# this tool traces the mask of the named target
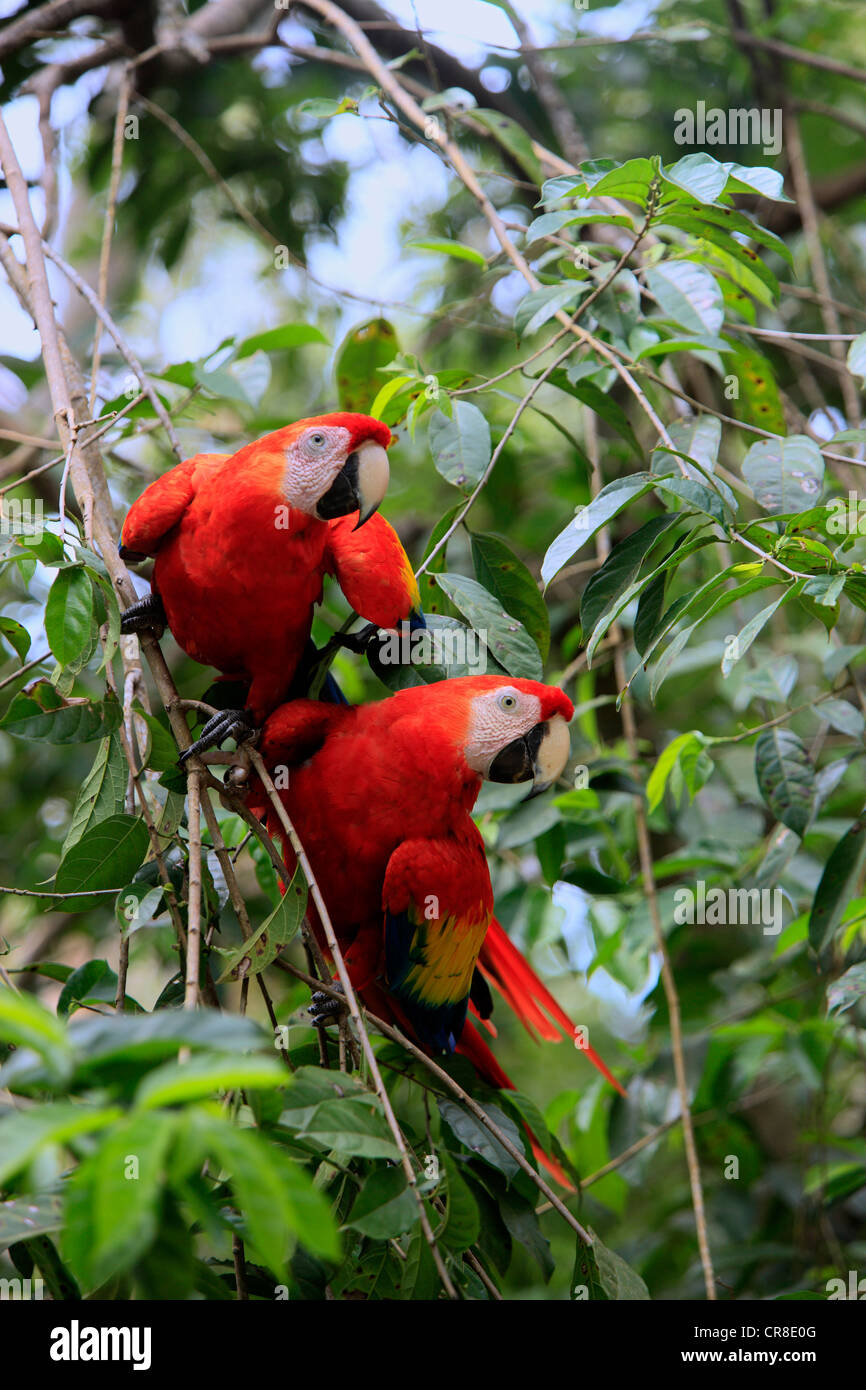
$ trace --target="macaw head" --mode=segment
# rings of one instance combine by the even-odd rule
[[[389,479],[389,468],[386,450],[392,440],[391,431],[382,422],[360,413],[340,412],[298,421],[277,433],[286,464],[282,480],[282,489],[289,506],[325,521],[359,511],[359,527],[378,509],[385,495]]]
[[[574,712],[572,703],[560,688],[521,678],[485,675],[459,677],[404,691],[391,698],[397,708],[402,703],[424,730],[424,742],[429,749],[441,740],[450,750],[453,746],[467,768],[481,779],[506,783],[532,781],[531,797],[550,787],[565,767],[571,747],[567,724]]]
[[[486,676],[468,678],[479,687],[469,701],[469,720],[464,752],[467,764],[484,779],[504,783],[532,781],[531,795],[536,795],[552,785],[565,767],[570,751],[570,738],[567,725],[573,714],[572,703],[561,689],[530,680],[505,677]]]

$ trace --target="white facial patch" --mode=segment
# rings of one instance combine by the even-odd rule
[[[284,492],[290,506],[311,515],[315,514],[316,505],[328,490],[344,465],[349,452],[351,436],[347,428],[331,425],[310,425],[286,451],[287,466],[284,478]]]
[[[473,701],[469,736],[465,750],[466,761],[472,769],[482,775],[486,774],[494,758],[514,740],[526,734],[541,721],[541,702],[536,695],[524,693],[512,686],[505,684],[490,692],[479,696]]]

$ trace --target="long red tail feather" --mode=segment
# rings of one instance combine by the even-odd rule
[[[478,962],[484,974],[496,987],[530,1034],[551,1041],[560,1041],[559,1030],[571,1039],[576,1037],[574,1025],[494,917],[484,938]],[[627,1093],[595,1051],[587,1044],[577,1043],[580,1049],[611,1085],[623,1096]]]

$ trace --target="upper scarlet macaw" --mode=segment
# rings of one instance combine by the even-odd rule
[[[325,900],[354,988],[372,1012],[397,1024],[430,1051],[459,1052],[469,1058],[482,1078],[497,1088],[514,1086],[467,1017],[468,1008],[487,1019],[493,1007],[487,980],[499,990],[530,1032],[552,1040],[576,1035],[572,1023],[497,922],[483,838],[470,815],[484,780],[515,782],[533,779],[533,795],[551,785],[567,762],[572,704],[561,689],[522,679],[489,675],[457,678],[407,689],[377,704],[350,708],[301,699],[278,708],[265,723],[260,750],[268,768],[288,767],[288,786],[279,793],[300,837]],[[255,778],[248,802],[278,841],[283,836],[277,814]],[[592,1048],[584,1047],[587,1056],[621,1093],[622,1088]],[[312,902],[309,917],[323,951],[328,948]],[[286,842],[286,865],[294,868],[294,854]]]
[[[361,414],[336,413],[294,422],[231,455],[200,454],[176,466],[151,484],[131,508],[122,527],[120,557],[134,562],[155,555],[151,596],[126,610],[121,629],[129,631],[165,622],[182,648],[193,658],[249,685],[245,709],[226,709],[209,721],[194,749],[199,750],[232,734],[249,734],[286,696],[308,643],[314,606],[321,598],[324,574],[334,574],[351,606],[378,627],[392,628],[405,618],[423,627],[419,594],[410,563],[392,526],[375,513],[387,490],[390,431],[382,422]]]

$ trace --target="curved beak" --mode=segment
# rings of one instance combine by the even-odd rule
[[[487,772],[488,780],[511,783],[532,779],[533,784],[528,799],[541,793],[553,784],[565,767],[570,751],[570,738],[567,724],[562,715],[556,715],[551,719],[535,725],[527,734],[513,741],[497,754]]]
[[[356,529],[364,524],[376,511],[384,498],[389,483],[389,468],[386,450],[379,444],[368,440],[352,451],[329,489],[317,503],[316,513],[321,520],[328,520],[347,515],[358,509],[359,517]]]

